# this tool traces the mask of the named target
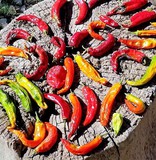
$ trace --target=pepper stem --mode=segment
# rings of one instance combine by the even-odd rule
[[[35,112],[36,118],[36,122],[41,122],[41,121],[37,113],[38,112]]]
[[[66,140],[67,138],[66,126],[66,120],[65,119],[63,120],[64,126],[64,130]]]

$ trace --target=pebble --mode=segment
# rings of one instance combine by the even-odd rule
[[[13,0],[13,4],[18,6],[22,6],[23,4],[23,0]]]
[[[1,18],[0,21],[0,29],[4,28],[7,24],[7,19],[5,18]]]

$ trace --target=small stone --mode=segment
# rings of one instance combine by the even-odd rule
[[[20,9],[21,12],[24,12],[26,10],[26,6],[24,4]]]
[[[22,6],[23,4],[23,0],[13,0],[13,4],[15,5]]]
[[[0,21],[0,28],[4,28],[7,24],[7,19],[5,18],[1,18]]]

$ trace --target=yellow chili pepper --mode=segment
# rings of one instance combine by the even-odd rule
[[[133,32],[134,34],[141,37],[142,36],[156,36],[156,30],[138,30],[135,32]]]
[[[155,27],[156,27],[156,22],[152,22],[151,25]]]

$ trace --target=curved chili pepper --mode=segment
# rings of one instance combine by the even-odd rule
[[[80,124],[82,117],[82,108],[80,103],[77,97],[74,93],[70,93],[69,98],[70,101],[73,107],[73,108],[70,124],[70,131],[68,135],[68,139],[70,139],[72,135],[76,132]]]
[[[111,113],[113,108],[114,102],[116,98],[116,97],[122,88],[122,87],[121,83],[115,83],[109,90],[105,98],[103,99],[100,111],[100,122],[102,125],[103,126],[107,126],[108,123],[110,118]]]
[[[64,65],[67,71],[67,74],[66,75],[64,87],[62,88],[58,91],[57,90],[57,94],[62,94],[68,91],[71,87],[73,83],[74,79],[74,63],[72,59],[73,58],[67,57],[64,59]]]
[[[52,37],[51,42],[52,43],[56,46],[59,47],[59,48],[54,55],[54,58],[59,59],[63,57],[65,55],[66,51],[66,45],[64,41],[60,38],[55,36],[56,37]]]
[[[144,36],[156,36],[156,30],[138,30],[135,32],[132,33],[134,34],[141,37]]]
[[[100,1],[98,0],[90,0],[88,3],[88,7],[91,8],[92,8]]]
[[[149,38],[147,39],[126,39],[120,38],[118,41],[124,44],[130,48],[139,49],[151,49],[156,47],[156,40],[154,39]]]
[[[96,96],[92,89],[90,87],[86,86],[85,85],[82,89],[82,92],[85,99],[87,103],[87,113],[85,119],[83,123],[83,126],[86,126],[90,124],[94,119],[97,112],[98,105],[98,101]]]
[[[119,25],[116,21],[109,17],[105,15],[101,15],[99,18],[101,21],[112,27],[117,28],[119,27]]]
[[[104,85],[108,82],[105,78],[102,78],[92,65],[87,62],[83,57],[77,54],[74,58],[78,66],[83,73],[89,78],[96,82],[100,83]]]
[[[109,32],[108,36],[107,40],[106,40],[100,44],[100,45],[95,48],[90,47],[88,50],[88,53],[93,56],[96,57],[100,57],[107,53],[111,48],[112,50],[113,45],[114,47],[115,41],[115,37],[111,34]]]
[[[63,120],[69,120],[71,113],[71,109],[69,105],[63,98],[58,95],[50,93],[44,93],[44,97],[49,100],[50,100],[59,105],[61,109],[62,115]]]
[[[146,56],[145,54],[139,51],[132,49],[122,49],[124,50],[119,50],[114,52],[111,58],[110,62],[112,67],[115,72],[117,72],[118,68],[118,63],[119,59],[123,58],[121,57],[127,57],[125,58],[131,59],[138,62],[138,63],[142,63],[145,64],[146,62],[145,60]]]
[[[40,89],[33,83],[30,81],[24,76],[20,73],[17,73],[19,74],[15,74],[17,75],[15,76],[18,83],[24,88],[25,88],[30,95],[33,99],[38,105],[40,107],[44,109],[47,109],[48,107],[46,103],[44,102],[44,98],[42,93]]]
[[[79,8],[79,14],[76,20],[75,24],[78,25],[79,24],[85,19],[88,12],[88,6],[84,0],[75,0],[75,1]]]
[[[91,36],[92,37],[98,40],[104,40],[104,38],[93,30],[97,28],[104,29],[106,25],[107,24],[101,21],[96,20],[98,21],[94,21],[90,23],[89,22],[88,28],[88,32]]]
[[[18,21],[22,20],[23,21],[27,21],[32,23],[38,26],[39,29],[44,33],[48,33],[49,28],[47,24],[45,23],[47,22],[45,22],[40,18],[34,15],[28,14],[26,15],[22,15],[15,19]]]
[[[2,106],[5,110],[8,116],[11,126],[6,127],[9,129],[11,129],[15,128],[16,124],[16,108],[13,102],[7,93],[6,93],[2,90],[0,88],[0,102],[2,105]]]
[[[97,136],[91,141],[84,145],[80,146],[78,146],[69,142],[68,140],[61,138],[61,141],[65,147],[68,151],[75,155],[85,155],[89,153],[100,145],[103,139],[99,134],[98,136]]]
[[[47,122],[45,122],[46,131],[48,132],[47,135],[43,141],[35,148],[35,152],[38,153],[43,153],[49,151],[54,145],[57,141],[58,137],[58,132],[57,127],[56,127],[53,125]]]
[[[52,19],[54,19],[57,23],[60,28],[62,26],[61,21],[60,14],[60,10],[62,7],[67,1],[68,0],[56,0],[51,9],[51,15]]]
[[[39,66],[35,72],[31,74],[25,73],[24,74],[28,79],[35,80],[35,81],[40,79],[45,73],[48,67],[48,56],[44,49],[41,47],[37,45],[36,45],[33,47],[36,54],[37,52],[38,56],[39,54],[40,64]]]
[[[130,81],[128,80],[126,81],[128,85],[135,86],[140,86],[145,84],[149,82],[156,74],[156,56],[153,56],[150,64],[146,70],[146,71],[142,77],[142,78],[135,81]]]
[[[9,46],[7,47],[0,47],[0,55],[9,56],[14,56],[21,57],[27,59],[28,59],[28,55],[22,50],[20,48],[12,47],[14,46]]]
[[[89,34],[87,30],[88,29],[84,29],[84,30],[74,33],[71,37],[68,43],[69,46],[73,47],[78,48],[83,39],[85,39]]]
[[[32,37],[28,32],[22,29],[18,28],[12,30],[7,34],[6,39],[6,44],[9,45],[12,40],[15,39],[24,39],[30,41],[31,41]]]
[[[131,111],[136,114],[140,114],[144,112],[146,107],[145,106],[144,102],[142,100],[135,96],[131,94],[126,94],[126,97],[125,102],[130,111]]]

